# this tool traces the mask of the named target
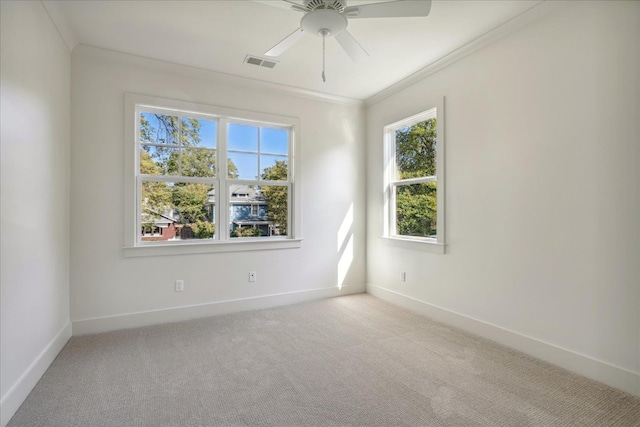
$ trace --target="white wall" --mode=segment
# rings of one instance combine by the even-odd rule
[[[274,91],[214,73],[83,47],[77,48],[71,58],[40,2],[1,2],[2,57],[1,154],[1,372],[2,424],[6,423],[70,335],[69,312],[79,333],[285,303],[338,293],[338,267],[353,255],[343,289],[349,293],[363,290],[366,251],[370,292],[431,314],[638,394],[640,312],[638,151],[640,6],[636,1],[619,4],[584,2],[569,5],[369,108],[366,116],[368,137],[365,164],[364,115],[359,104],[322,101]],[[302,119],[303,217],[304,246],[300,249],[165,257],[124,258],[122,254],[123,200],[123,113],[125,92],[294,116]],[[447,255],[438,255],[391,245],[381,240],[381,126],[425,108],[424,100],[435,95],[447,95]],[[185,293],[174,293],[172,281],[185,278]],[[247,270],[258,270],[258,284],[248,286]],[[367,199],[367,247],[364,240],[365,195]],[[407,271],[407,284],[399,284],[399,271]],[[345,228],[354,245],[341,242]],[[69,303],[69,261],[71,265],[71,307]],[[70,108],[74,119],[69,147]]]
[[[261,307],[338,294],[338,266],[343,255],[338,248],[338,231],[353,205],[353,225],[349,228],[354,240],[352,259],[341,292],[363,292],[365,280],[364,255],[364,206],[365,196],[364,109],[360,103],[321,101],[260,87],[254,83],[224,75],[83,46],[78,46],[72,54],[71,246],[71,315],[75,334],[209,315],[229,311]],[[129,258],[123,258],[123,231],[124,93],[133,93],[301,118],[302,200],[303,248],[265,251]],[[185,292],[175,293],[173,283],[177,279],[185,279]],[[257,271],[258,283],[248,284],[249,270]],[[281,297],[261,298],[275,294],[289,294]]]
[[[70,54],[40,2],[4,2],[0,3],[1,17],[1,162],[1,313],[0,378],[2,425],[5,425],[70,336],[69,307],[69,158],[70,136]]]
[[[640,130],[640,2],[571,2],[407,88],[368,107],[367,113],[368,159],[367,274],[369,292],[422,311],[631,392],[640,394],[640,272],[639,140]],[[446,204],[447,254],[439,255],[395,245],[382,239],[382,126],[427,108],[426,99],[445,94],[446,157]],[[400,271],[407,271],[407,283],[399,282]]]

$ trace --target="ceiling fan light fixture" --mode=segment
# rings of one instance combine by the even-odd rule
[[[334,37],[338,35],[346,29],[348,22],[346,17],[337,11],[330,9],[319,9],[307,13],[301,20],[301,26],[304,31],[310,34],[315,34],[321,37],[326,36]]]
[[[322,80],[325,81],[325,59],[326,55],[325,42],[327,37],[333,37],[352,60],[357,62],[369,58],[368,53],[346,29],[348,24],[348,18],[388,18],[417,17],[428,16],[431,6],[431,0],[398,0],[384,1],[347,7],[346,0],[306,0],[301,4],[296,0],[281,0],[290,5],[292,9],[304,13],[300,23],[300,27],[265,53],[268,56],[279,56],[299,40],[305,33],[314,34],[322,38]],[[269,3],[265,0],[253,0],[263,3]]]

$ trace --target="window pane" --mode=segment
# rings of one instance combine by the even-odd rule
[[[176,145],[180,142],[178,137],[179,131],[178,117],[146,112],[142,112],[140,115],[140,142],[145,143],[170,144]]]
[[[263,153],[287,155],[288,153],[288,138],[289,132],[283,129],[265,128],[261,128],[260,151]]]
[[[435,176],[436,172],[436,119],[432,118],[395,131],[396,176],[396,179],[404,179],[431,176]]]
[[[185,117],[181,117],[180,136],[180,145],[187,147],[195,147],[201,145],[200,130],[200,124],[197,119]]]
[[[199,239],[206,239],[213,238],[215,234],[214,211],[215,201],[213,184],[191,183],[172,183],[148,181],[143,181],[141,199],[140,214],[142,241],[153,241]]]
[[[199,119],[195,121],[198,123],[197,135],[197,139],[200,141],[196,145],[199,147],[209,148],[213,149],[217,147],[217,121]]]
[[[155,151],[155,147],[147,146],[143,146],[140,152],[139,167],[139,171],[141,174],[156,175],[163,175],[163,168],[161,163],[151,155],[151,150]]]
[[[437,185],[435,181],[410,185],[395,186],[396,198],[396,234],[405,236],[426,237],[436,238],[436,201]]]
[[[171,200],[171,184],[162,182],[143,181],[142,188],[140,216],[141,224],[141,241],[150,241],[175,240],[176,234],[175,220],[174,216],[175,212]]]
[[[144,174],[160,176],[161,175],[178,175],[178,169],[179,149],[174,147],[154,146],[142,145],[142,149],[140,151],[140,173]]]
[[[249,179],[253,180],[258,179],[258,156],[257,154],[230,152],[228,154],[229,159],[228,166],[228,175],[230,178]]]
[[[283,156],[261,155],[260,160],[261,174],[261,178],[265,180],[271,180],[286,181],[288,173],[287,157]]]
[[[228,126],[228,150],[249,151],[258,152],[258,127],[246,125],[234,124],[233,123]]]
[[[182,150],[181,167],[181,176],[198,177],[215,177],[216,161],[216,152],[212,150],[191,148]]]
[[[230,234],[232,238],[255,237],[286,236],[288,221],[288,186],[254,186],[232,185],[229,191],[230,217]]]

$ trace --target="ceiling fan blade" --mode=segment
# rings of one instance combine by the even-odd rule
[[[264,54],[267,56],[279,56],[285,51],[293,45],[304,36],[303,28],[299,28],[289,35],[269,50]]]
[[[349,19],[366,18],[406,17],[419,17],[428,15],[431,7],[431,0],[398,0],[389,2],[367,4],[358,6],[352,6],[345,8],[344,13]]]
[[[270,6],[291,10],[302,12],[308,11],[303,7],[303,5],[295,1],[291,0],[281,0],[277,1],[273,0],[252,0],[253,2],[260,3]]]
[[[369,55],[348,31],[345,30],[339,34],[335,37],[339,44],[345,51],[350,58],[355,62],[359,62],[367,59]]]

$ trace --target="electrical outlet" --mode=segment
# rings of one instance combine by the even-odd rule
[[[400,277],[400,281],[402,282],[406,282],[406,272],[401,272]]]
[[[180,292],[184,291],[184,280],[176,280],[175,283],[175,290],[176,292]]]
[[[254,271],[250,271],[249,274],[249,282],[256,282],[256,272]]]

